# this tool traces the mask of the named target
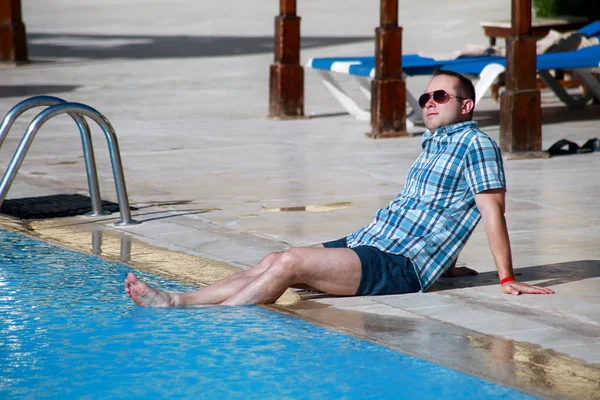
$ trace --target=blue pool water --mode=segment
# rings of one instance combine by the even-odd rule
[[[165,310],[141,308],[133,304],[124,294],[123,281],[129,270],[126,266],[60,248],[16,233],[0,230],[0,399],[76,398],[81,399],[145,397],[154,398],[230,399],[234,398],[347,399],[417,398],[454,399],[522,399],[531,397],[516,391],[352,337],[258,307],[215,307]],[[167,290],[189,290],[194,289],[148,274],[138,273],[144,279]]]

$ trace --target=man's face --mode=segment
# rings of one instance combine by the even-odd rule
[[[441,74],[433,77],[426,87],[425,93],[431,93],[437,90],[442,90],[451,95],[450,99],[444,104],[440,104],[435,101],[432,95],[422,109],[425,126],[432,132],[441,127],[468,120],[470,119],[469,114],[472,107],[467,105],[468,101],[472,104],[472,100],[464,100],[454,97],[461,94],[457,92],[459,81],[456,77]]]

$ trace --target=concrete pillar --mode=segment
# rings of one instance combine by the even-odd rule
[[[25,27],[21,19],[21,5],[20,0],[0,0],[0,61],[5,62],[27,62],[28,58]]]
[[[507,40],[506,79],[506,89],[501,95],[500,126],[500,148],[510,157],[539,157],[546,153],[541,153],[542,147],[541,112],[541,102],[540,93],[536,85],[536,38],[531,35],[531,21],[532,17],[531,0],[512,0],[512,13],[511,32]]]
[[[371,132],[366,135],[375,138],[386,138],[404,136],[410,136],[406,129],[406,86],[402,76],[402,28],[398,26],[398,0],[380,0],[380,25],[376,30],[375,65],[375,76],[371,84]]]
[[[275,18],[274,63],[270,67],[270,83],[269,116],[275,118],[302,118],[304,114],[304,71],[300,63],[300,22],[301,18],[296,15],[296,0],[280,0],[280,14]]]

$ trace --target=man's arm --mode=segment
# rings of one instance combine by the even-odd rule
[[[494,189],[478,193],[474,196],[477,207],[481,213],[490,248],[493,256],[500,280],[513,276],[513,270],[510,243],[506,222],[504,215],[505,209],[505,191],[502,189]],[[509,294],[518,295],[523,293],[528,294],[550,294],[555,293],[550,289],[530,285],[513,280],[502,285],[502,292]]]

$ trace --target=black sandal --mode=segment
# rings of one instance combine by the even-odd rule
[[[564,139],[558,141],[550,147],[547,151],[551,156],[560,155],[577,154],[593,152],[600,149],[600,140],[597,138],[587,140],[584,145],[580,147],[577,143]]]

